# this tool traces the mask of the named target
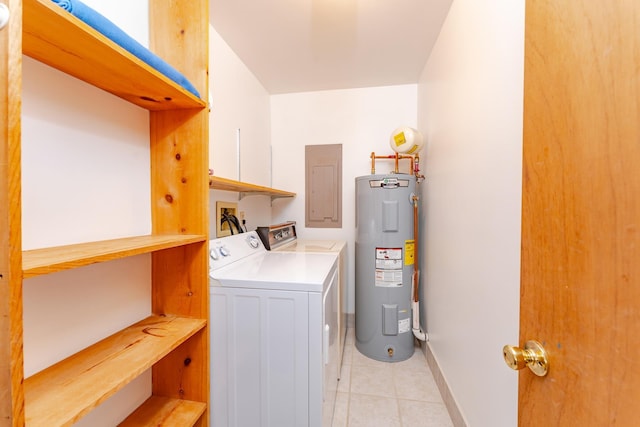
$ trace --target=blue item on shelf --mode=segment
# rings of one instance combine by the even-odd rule
[[[186,77],[158,56],[142,45],[105,17],[85,4],[78,0],[51,0],[56,4],[99,32],[120,46],[181,86],[199,98],[199,93]]]

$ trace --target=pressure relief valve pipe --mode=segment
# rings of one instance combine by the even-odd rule
[[[419,273],[418,262],[419,258],[418,247],[419,242],[418,238],[419,236],[418,217],[418,203],[419,197],[415,195],[412,195],[412,199],[414,211],[414,272],[412,278],[412,330],[415,337],[421,341],[427,341],[427,334],[421,330],[420,323],[419,296]]]

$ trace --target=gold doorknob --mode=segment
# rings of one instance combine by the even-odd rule
[[[518,347],[507,345],[503,346],[503,355],[505,362],[511,369],[518,370],[528,367],[536,376],[544,376],[548,373],[549,365],[548,356],[546,351],[542,345],[536,341],[530,340],[525,343],[524,349]]]

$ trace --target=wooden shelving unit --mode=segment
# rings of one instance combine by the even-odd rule
[[[272,188],[228,179],[214,176],[209,176],[209,187],[212,189],[237,192],[242,196],[253,195],[266,195],[270,196],[272,200],[278,198],[284,198],[295,197],[296,193],[289,192]]]
[[[0,245],[0,426],[60,426],[74,423],[146,370],[152,368],[152,396],[125,420],[122,425],[208,426],[209,395],[208,284],[208,187],[203,178],[208,172],[208,112],[206,103],[127,52],[48,0],[1,0],[11,11],[9,23],[0,33]],[[150,123],[152,233],[148,235],[25,251],[21,250],[21,90],[23,53],[50,66],[148,110]],[[145,253],[152,253],[152,315],[28,378],[23,377],[23,314],[22,297],[23,279]],[[149,0],[151,49],[185,75],[201,94],[208,94],[208,0]]]

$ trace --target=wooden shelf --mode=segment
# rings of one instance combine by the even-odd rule
[[[206,408],[206,404],[199,402],[189,401],[156,396],[152,396],[140,407],[122,422],[118,427],[163,426],[193,426],[203,414]]]
[[[207,320],[183,318],[170,316],[152,316],[127,328],[26,379],[24,383],[26,424],[32,427],[66,426],[74,423],[142,373],[193,335],[205,327]]]
[[[23,0],[23,53],[35,59],[148,110],[201,109],[206,108],[206,102],[197,97],[89,26],[49,0]]]
[[[266,195],[271,196],[271,199],[280,198],[295,197],[296,193],[289,192],[285,191],[257,185],[213,176],[209,176],[209,188],[214,189],[228,191],[239,192],[241,196],[254,195]]]
[[[28,278],[93,264],[156,251],[206,241],[206,236],[200,235],[148,235],[126,238],[77,244],[33,250],[23,252],[23,277]]]

